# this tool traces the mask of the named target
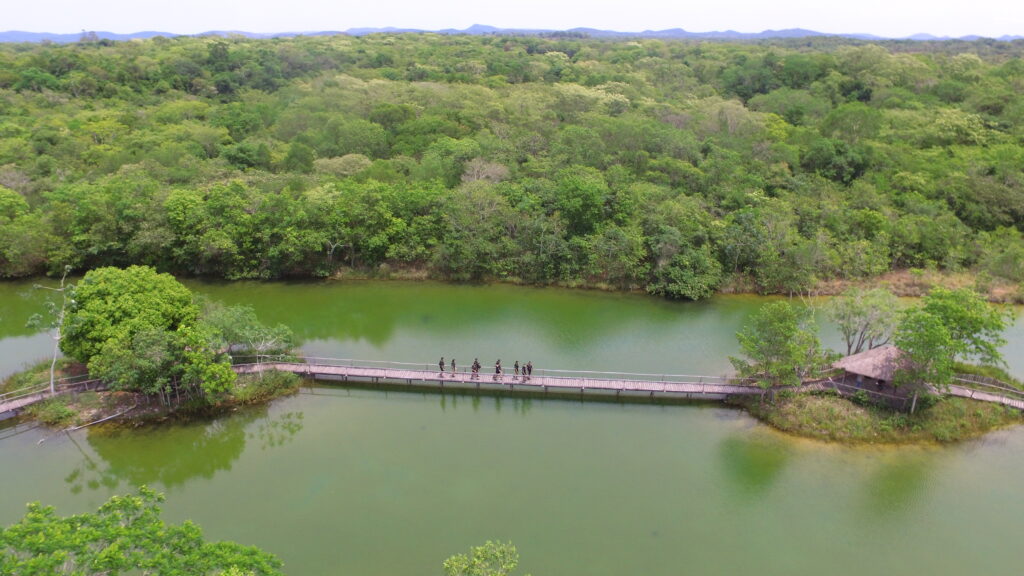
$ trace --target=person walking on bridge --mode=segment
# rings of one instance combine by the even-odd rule
[[[445,361],[443,356],[442,356],[439,361],[439,368],[440,376],[443,377],[444,375],[445,365]]]
[[[532,361],[528,361],[524,368],[524,378],[528,379],[532,377],[532,370],[533,368]]]
[[[479,373],[481,366],[477,358],[475,358],[473,363],[471,367],[472,371],[472,379],[479,379]]]
[[[501,363],[500,359],[498,359],[495,364],[495,374],[493,378],[495,380],[500,380],[501,378],[502,372]]]
[[[514,373],[515,377],[518,377],[520,373],[520,366],[518,361],[517,359],[514,363]]]
[[[450,362],[452,376],[455,377],[456,373],[456,362],[454,358],[452,358]]]

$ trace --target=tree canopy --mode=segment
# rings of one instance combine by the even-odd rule
[[[764,305],[737,334],[741,351],[746,358],[729,357],[731,362],[741,376],[755,379],[761,388],[799,384],[805,376],[822,367],[824,360],[809,308],[794,306],[785,300]]]
[[[568,37],[510,37],[378,34],[259,40],[209,37],[44,45],[0,44],[0,278],[142,264],[170,273],[235,279],[328,276],[347,266],[363,270],[410,268],[453,280],[508,279],[537,283],[589,284],[641,289],[674,298],[702,298],[733,282],[767,293],[803,293],[822,280],[870,278],[896,268],[974,269],[1001,283],[1024,280],[1024,103],[1021,42],[866,42],[833,37],[743,43]]]
[[[194,576],[228,574],[263,576],[281,576],[281,561],[271,554],[254,547],[228,542],[206,542],[198,525],[187,521],[180,525],[168,525],[160,518],[162,495],[142,486],[137,495],[114,496],[95,512],[59,517],[53,507],[33,503],[28,505],[28,512],[20,521],[0,530],[0,573],[22,576],[48,576],[58,574],[73,576],[115,576],[123,574],[146,574],[163,575],[186,574]]]
[[[897,375],[898,383],[923,382],[942,387],[949,384],[953,375],[953,366],[955,361],[974,362],[996,366],[1004,363],[999,347],[1006,343],[1002,335],[1012,319],[1012,311],[997,308],[989,304],[977,293],[968,289],[949,290],[935,287],[923,298],[920,306],[913,307],[904,312],[896,331],[895,344],[906,355],[907,363]]]

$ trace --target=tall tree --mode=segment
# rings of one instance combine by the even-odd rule
[[[1012,311],[998,309],[989,304],[977,293],[967,289],[951,290],[936,287],[924,297],[920,307],[909,309],[903,314],[896,332],[895,344],[906,354],[907,362],[896,376],[899,383],[922,382],[942,387],[948,385],[953,375],[953,364],[956,360],[981,362],[990,366],[1004,363],[998,348],[1006,343],[1002,335],[1012,317]]]
[[[758,385],[765,389],[779,386],[799,384],[803,378],[822,366],[824,362],[810,309],[795,307],[785,300],[765,305],[757,312],[737,335],[741,351],[747,359],[730,357],[730,361],[742,377],[756,378]]]
[[[826,307],[828,316],[839,328],[847,347],[846,354],[851,355],[886,344],[890,341],[898,319],[898,301],[895,295],[887,289],[877,288],[866,290],[858,288],[850,288],[841,295],[831,300]]]

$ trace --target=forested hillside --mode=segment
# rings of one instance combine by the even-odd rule
[[[440,278],[640,288],[672,297],[702,298],[727,285],[750,285],[763,292],[801,292],[824,280],[868,278],[896,268],[972,269],[996,279],[1024,281],[1024,42],[867,43],[829,38],[740,44],[652,40],[618,41],[565,37],[476,37],[409,34],[262,40],[178,37],[126,42],[95,41],[66,45],[0,45],[0,278],[143,263],[177,274],[233,278],[327,277],[348,266],[363,272],[419,270]]]

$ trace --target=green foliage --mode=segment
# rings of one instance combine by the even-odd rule
[[[785,301],[778,301],[764,306],[757,312],[737,335],[741,351],[747,359],[729,357],[740,376],[756,379],[759,386],[765,388],[799,384],[804,377],[822,366],[823,359],[815,327],[810,316],[811,312],[808,308],[798,308]]]
[[[61,351],[83,363],[88,363],[113,342],[128,344],[138,333],[148,331],[176,331],[180,326],[192,324],[198,316],[198,308],[193,304],[191,292],[169,274],[160,274],[150,267],[133,266],[126,269],[100,268],[87,273],[74,290],[72,302],[62,328]]]
[[[232,391],[236,376],[231,367],[227,352],[241,340],[258,354],[288,349],[292,342],[291,331],[284,327],[267,328],[258,323],[251,309],[213,307],[208,320],[200,320],[200,308],[193,301],[191,292],[169,275],[156,273],[152,268],[135,266],[126,269],[100,268],[87,273],[75,290],[71,306],[63,326],[65,336],[60,342],[64,351],[88,365],[91,374],[106,381],[112,389],[134,391],[158,396],[168,404],[172,398],[200,399],[205,402],[216,402]]]
[[[237,385],[233,392],[234,399],[244,404],[262,403],[274,398],[292,393],[298,390],[301,380],[297,374],[273,370],[262,372],[258,375],[248,375],[244,377],[240,377]]]
[[[469,554],[456,554],[444,561],[443,568],[447,576],[506,576],[512,572],[518,564],[519,558],[516,548],[510,543],[487,541],[484,545],[472,547]]]
[[[764,293],[804,294],[822,280],[874,277],[895,268],[982,269],[997,281],[1021,282],[1024,257],[1024,103],[1019,42],[928,42],[875,44],[832,38],[701,44],[660,39],[502,38],[402,34],[260,40],[185,38],[103,43],[0,46],[0,98],[7,113],[0,122],[0,278],[145,264],[164,272],[232,279],[330,276],[340,269],[412,268],[449,278],[639,287],[673,298],[703,298],[732,276]],[[463,186],[489,184],[502,203],[486,202]]]
[[[940,387],[949,385],[953,375],[952,370],[954,357],[955,343],[940,318],[919,308],[913,308],[904,312],[897,330],[895,344],[903,352],[905,364],[897,371],[895,383],[899,385],[924,382]]]
[[[715,293],[724,279],[721,264],[713,257],[708,244],[699,249],[683,249],[673,257],[671,261],[656,273],[656,280],[647,287],[648,292],[677,299],[698,300],[709,297]]]
[[[48,426],[56,427],[65,426],[73,422],[77,413],[68,406],[68,398],[63,396],[58,396],[30,405],[26,411],[30,417]]]
[[[1011,318],[1011,312],[994,308],[976,293],[967,289],[953,290],[935,288],[922,300],[922,306],[906,310],[897,329],[895,343],[906,356],[907,363],[897,374],[897,383],[926,382],[936,386],[947,386],[952,379],[954,362],[958,360],[975,360],[992,365],[1002,364],[1002,358],[998,348],[1006,343],[1002,335]]]
[[[787,398],[777,395],[775,404],[752,402],[745,405],[754,415],[780,430],[807,437],[854,444],[865,443],[955,442],[977,437],[1001,427],[1018,425],[1023,421],[1020,411],[995,404],[960,398],[943,398],[928,394],[919,396],[915,414],[900,413],[871,403],[864,403],[856,398],[850,399],[840,397],[833,393],[796,394]]]
[[[269,576],[282,574],[280,559],[257,548],[229,542],[206,543],[199,527],[189,521],[179,525],[168,525],[160,518],[163,496],[143,486],[138,495],[114,496],[95,512],[62,517],[57,516],[53,507],[31,503],[24,518],[0,531],[0,573],[27,576],[58,574],[81,575],[115,575],[140,573],[210,575],[237,573]]]
[[[955,344],[955,354],[956,358],[977,360],[986,365],[998,365],[1003,363],[999,348],[1007,343],[1002,334],[1012,320],[1012,309],[999,309],[989,304],[978,293],[968,289],[949,290],[941,288],[933,288],[923,300],[923,312],[933,315],[940,320]]]

